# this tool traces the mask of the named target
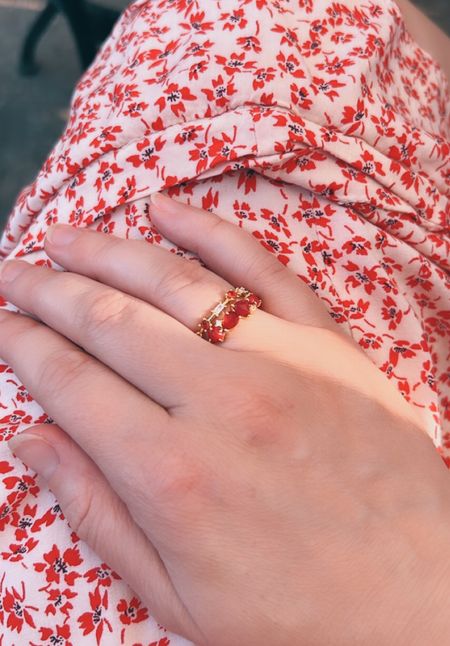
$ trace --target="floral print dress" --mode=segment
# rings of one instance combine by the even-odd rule
[[[387,378],[421,414],[425,428],[443,459],[450,465],[449,358],[449,88],[442,69],[409,35],[395,0],[138,0],[127,8],[74,92],[67,126],[33,184],[23,190],[0,240],[1,259],[22,257],[30,262],[60,269],[43,251],[45,232],[52,223],[64,222],[158,245],[189,259],[196,256],[165,239],[151,222],[149,194],[162,190],[179,200],[207,209],[250,231],[265,249],[292,271],[315,292],[336,322],[356,340]],[[45,645],[178,646],[189,643],[159,625],[125,582],[71,530],[50,490],[10,452],[5,441],[28,426],[50,419],[0,356],[0,574],[0,646]],[[0,307],[18,310],[0,297]]]

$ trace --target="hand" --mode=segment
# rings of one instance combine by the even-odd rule
[[[12,282],[0,282],[2,295],[32,316],[2,312],[0,354],[56,424],[30,428],[11,444],[14,452],[46,479],[74,531],[132,586],[160,623],[198,644],[215,646],[246,645],[435,645],[449,642],[447,558],[450,532],[447,470],[410,406],[350,338],[341,332],[316,295],[247,233],[211,213],[167,200],[152,208],[152,219],[164,236],[201,257],[206,267],[139,240],[128,241],[90,230],[59,228],[76,236],[64,246],[45,239],[47,255],[69,271],[64,272],[14,261],[3,269],[23,268]],[[199,320],[233,287],[242,284],[262,298],[262,307],[230,331],[224,344],[212,345],[193,333]]]

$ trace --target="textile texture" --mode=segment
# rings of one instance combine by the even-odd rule
[[[289,0],[139,0],[127,8],[73,94],[68,124],[33,184],[22,191],[0,240],[0,258],[19,258],[62,271],[43,251],[46,228],[59,221],[129,239],[141,239],[191,260],[197,257],[163,237],[152,223],[148,200],[151,193],[161,190],[179,200],[211,211],[249,231],[264,248],[314,290],[338,325],[355,339],[392,384],[421,413],[424,426],[442,458],[450,465],[449,336],[449,87],[440,66],[410,37],[394,0]],[[29,425],[52,421],[0,356],[0,599],[1,645],[89,645],[180,646],[189,642],[161,627],[125,582],[71,530],[50,490],[12,454],[5,442]],[[0,307],[18,310],[0,296]]]

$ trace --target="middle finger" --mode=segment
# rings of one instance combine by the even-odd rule
[[[0,281],[0,293],[22,310],[30,313],[101,361],[168,410],[189,404],[196,391],[196,382],[204,379],[204,374],[210,374],[217,365],[217,350],[175,319],[148,303],[84,276],[66,271],[59,271],[21,261],[14,261],[10,264],[23,269],[9,282]],[[8,279],[9,268],[4,267]]]

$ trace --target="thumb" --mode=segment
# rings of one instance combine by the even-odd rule
[[[15,455],[44,479],[54,494],[72,530],[83,540],[112,568],[129,584],[151,610],[156,620],[170,630],[195,640],[198,636],[198,631],[175,591],[164,564],[153,545],[131,516],[125,504],[111,486],[100,469],[72,438],[57,425],[43,424],[27,428],[8,442],[10,448]]]

